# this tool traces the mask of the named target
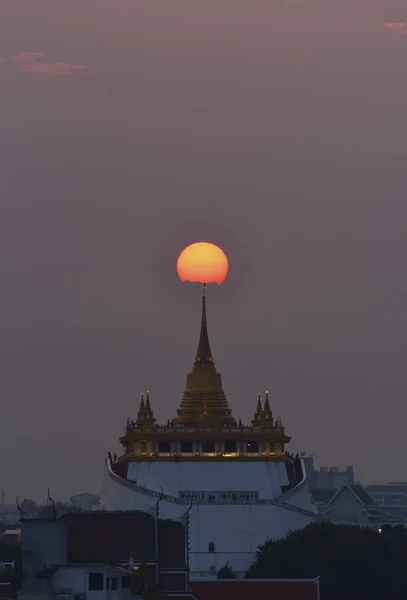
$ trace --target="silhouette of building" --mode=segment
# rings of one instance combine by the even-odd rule
[[[371,484],[366,486],[366,490],[373,499],[382,512],[394,519],[398,519],[402,522],[407,523],[407,483],[403,482],[393,482],[395,483],[381,484]]]
[[[317,517],[318,511],[309,494],[306,471],[299,456],[294,457],[286,452],[286,446],[290,441],[280,419],[274,418],[268,394],[263,402],[259,394],[251,425],[236,422],[224,393],[221,376],[216,370],[208,337],[205,293],[202,302],[201,331],[193,368],[187,377],[186,388],[176,415],[165,425],[158,425],[154,416],[149,393],[142,397],[135,421],[128,420],[124,435],[121,439],[124,453],[116,460],[108,454],[99,510],[149,509],[160,499],[160,515],[170,519],[178,518],[189,510],[189,554],[191,577],[216,572],[228,562],[235,571],[245,571],[253,561],[259,544],[263,543],[268,537],[281,538],[291,530],[301,528]]]
[[[346,485],[351,485],[355,483],[355,475],[353,466],[346,467],[345,471],[340,471],[338,467],[320,467],[318,471],[314,465],[314,459],[312,455],[302,454],[301,457],[303,460],[307,474],[308,484],[310,490],[320,489],[329,490],[339,489]]]
[[[313,497],[318,506],[320,514],[325,518],[336,524],[343,524],[379,527],[387,521],[386,517],[382,511],[377,507],[372,498],[360,484],[351,484],[342,486],[339,490],[314,490]]]
[[[163,598],[180,594],[187,600],[189,596],[187,537],[187,515],[176,522],[158,518],[158,502],[155,506],[150,512],[135,511],[72,513],[50,519],[29,519],[22,522],[22,537],[21,542],[23,583],[18,600],[27,600],[41,596],[42,600],[123,600],[130,599],[130,586],[129,577],[138,576],[140,593],[147,589],[152,592],[159,591]]]

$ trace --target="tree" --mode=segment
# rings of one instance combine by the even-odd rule
[[[25,498],[27,499],[23,499],[20,505],[21,509],[25,515],[33,516],[37,514],[38,510],[38,507],[36,503],[33,499]]]
[[[314,578],[320,576],[321,596],[334,600],[359,600],[365,598],[376,600],[387,598],[394,600],[405,598],[407,587],[407,575],[405,566],[407,562],[407,531],[403,528],[385,526],[380,530],[355,526],[335,525],[329,522],[310,523],[306,528],[290,533],[286,538],[276,541],[268,541],[259,547],[255,561],[246,574],[246,578]]]
[[[3,583],[8,582],[17,584],[17,586],[21,585],[21,552],[20,550],[21,546],[20,542],[11,542],[0,540],[0,563],[10,563],[14,562],[14,568],[5,568],[0,573],[0,582]]]
[[[237,578],[235,573],[230,566],[229,563],[225,563],[227,564],[221,568],[218,572],[217,577],[219,579],[233,579]]]

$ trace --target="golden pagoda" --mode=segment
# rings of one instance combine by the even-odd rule
[[[217,460],[234,461],[286,461],[285,446],[290,440],[280,422],[273,419],[267,391],[263,406],[259,393],[256,407],[251,425],[243,425],[242,421],[236,422],[228,403],[223,389],[221,375],[217,372],[211,350],[208,334],[206,308],[206,296],[204,291],[202,302],[201,328],[198,346],[192,371],[187,376],[186,387],[176,417],[164,425],[157,425],[151,406],[149,392],[142,396],[136,421],[128,421],[125,434],[120,440],[123,445],[124,454],[119,458],[119,463],[128,463],[136,461],[209,461]]]

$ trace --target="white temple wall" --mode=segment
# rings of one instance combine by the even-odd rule
[[[280,499],[285,503],[290,504],[294,506],[308,510],[318,515],[318,510],[316,506],[313,502],[309,491],[307,481],[303,481],[295,490],[290,491]]]
[[[161,487],[166,494],[178,496],[179,491],[201,492],[220,491],[234,492],[245,491],[256,491],[262,499],[271,499],[281,495],[281,486],[288,484],[288,477],[284,463],[264,461],[233,462],[221,461],[201,462],[197,463],[192,461],[166,462],[156,461],[152,462],[131,462],[128,467],[128,480],[136,481],[139,485],[160,493]]]
[[[163,498],[159,502],[159,514],[160,518],[178,519],[184,517],[189,510],[190,571],[210,571],[212,565],[219,569],[229,562],[235,571],[245,571],[253,561],[258,547],[268,539],[278,539],[284,537],[291,531],[305,527],[314,517],[310,514],[304,514],[294,507],[310,511],[313,507],[308,491],[306,480],[300,486],[281,498],[285,505],[291,504],[293,508],[271,504],[252,503],[248,504],[182,504],[169,501]],[[102,495],[102,502],[106,510],[150,510],[156,507],[159,498],[131,488],[131,483],[116,477],[106,467]],[[212,481],[208,484],[201,480],[201,490],[208,488]],[[247,481],[242,477],[239,485],[246,487]],[[211,541],[214,545],[214,553],[209,551]],[[168,493],[168,489],[164,488],[164,493]]]
[[[102,483],[101,504],[101,508],[105,508],[108,510],[149,510],[151,506],[155,503],[154,499],[137,493],[133,490],[124,486],[113,478],[106,466]]]
[[[278,539],[284,537],[290,531],[302,528],[312,521],[313,517],[272,505],[195,505],[190,512],[190,568],[194,571],[209,571],[212,564],[219,568],[229,562],[233,569],[237,571],[245,571],[254,560],[258,546],[262,544],[268,539]],[[214,553],[208,552],[210,541],[214,544]]]

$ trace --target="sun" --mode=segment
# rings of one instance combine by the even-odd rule
[[[227,275],[229,267],[227,258],[224,252],[217,246],[211,243],[205,242],[197,242],[186,247],[179,256],[177,262],[177,272],[181,281],[198,282],[205,284],[210,283],[222,284]]]

